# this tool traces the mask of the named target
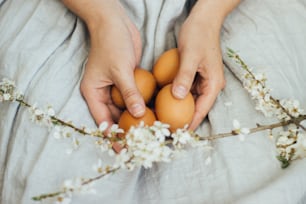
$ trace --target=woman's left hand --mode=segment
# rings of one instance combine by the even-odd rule
[[[180,69],[173,83],[172,93],[177,98],[181,99],[185,97],[190,90],[193,93],[196,101],[193,119],[188,128],[192,130],[196,129],[206,116],[213,105],[219,93],[225,87],[225,82],[220,42],[220,33],[224,18],[239,2],[239,0],[229,1],[226,4],[224,0],[199,0],[182,26],[179,34],[178,47],[180,54]]]

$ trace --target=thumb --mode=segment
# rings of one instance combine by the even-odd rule
[[[115,84],[119,90],[122,96],[128,110],[134,117],[141,117],[144,115],[145,111],[145,104],[144,100],[142,96],[139,92],[135,83],[134,74],[133,69],[129,71],[124,73],[119,74],[114,81]]]
[[[172,93],[176,98],[181,99],[185,98],[186,96],[189,92],[193,83],[197,68],[197,64],[193,62],[195,62],[196,61],[191,59],[194,57],[185,54],[185,56],[183,51],[180,57],[180,67],[178,72],[173,82],[172,89]]]

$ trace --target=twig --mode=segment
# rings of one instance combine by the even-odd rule
[[[266,88],[265,84],[261,81],[256,79],[255,75],[251,72],[247,64],[243,61],[239,55],[235,53],[232,49],[228,48],[228,56],[235,59],[241,66],[253,79],[254,80],[258,83],[264,88]],[[293,123],[304,130],[305,132],[306,130],[306,129],[301,123],[300,125],[300,121],[294,119],[297,119],[291,114],[289,112],[285,107],[280,104],[279,100],[278,100],[271,96],[269,96],[270,100],[272,100],[273,103],[277,105],[276,106],[282,109],[282,111],[288,115],[286,116],[289,116],[291,120],[291,123]]]
[[[251,128],[250,130],[250,134],[252,133],[259,132],[265,130],[271,130],[275,128],[286,126],[290,124],[295,123],[293,120],[289,120],[287,121],[282,122],[266,125],[260,125],[255,128]],[[239,135],[238,134],[232,131],[233,132],[223,133],[217,134],[205,137],[197,135],[197,138],[198,136],[200,140],[214,140],[223,138],[233,136]],[[306,115],[302,115],[298,120],[298,121],[302,122],[300,121],[306,120]]]

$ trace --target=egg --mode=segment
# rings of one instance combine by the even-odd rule
[[[153,67],[153,74],[156,80],[159,87],[165,86],[167,84],[172,83],[179,69],[180,60],[179,59],[179,53],[177,48],[173,48],[163,53],[157,60],[154,66]]]
[[[118,124],[120,128],[122,128],[126,133],[130,128],[131,126],[135,126],[139,125],[141,121],[143,121],[145,125],[152,126],[154,122],[156,119],[155,115],[153,111],[147,107],[145,113],[143,117],[137,118],[133,117],[126,109],[120,116]]]
[[[134,71],[134,77],[136,85],[146,104],[148,104],[150,101],[155,91],[156,87],[156,81],[152,73],[144,69],[140,68],[136,68]],[[114,104],[120,108],[126,108],[122,95],[119,90],[116,86],[113,86],[111,90],[111,96],[114,103]]]
[[[176,129],[181,128],[183,128],[186,124],[190,124],[192,120],[195,110],[195,102],[193,97],[191,93],[190,93],[183,99],[177,99],[172,95],[171,90],[172,84],[168,84],[159,91],[156,97],[155,104],[155,111],[157,119],[162,122],[170,125],[170,129],[173,133]]]

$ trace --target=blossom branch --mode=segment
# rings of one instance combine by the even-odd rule
[[[85,136],[87,135],[96,137],[101,138],[106,138],[107,136],[102,133],[104,132],[101,131],[89,132],[84,129],[86,128],[80,128],[70,122],[67,122],[53,115],[51,115],[50,118],[53,125],[58,125],[68,127],[72,129],[76,132],[80,133],[81,135]],[[23,99],[23,97],[15,99],[16,103],[17,102],[21,105],[28,108],[33,108],[33,106],[31,105]]]
[[[114,168],[109,168],[103,173],[95,177],[87,179],[86,180],[81,182],[80,186],[75,187],[71,186],[68,187],[64,187],[63,190],[52,193],[42,194],[38,196],[32,197],[32,200],[37,201],[41,201],[50,198],[56,197],[67,193],[68,192],[73,192],[78,188],[81,186],[84,186],[101,179],[102,178],[112,173],[114,173],[120,169],[121,168],[118,167]]]
[[[228,55],[229,57],[234,59],[242,68],[242,69],[246,71],[247,73],[255,82],[256,83],[260,84],[263,90],[265,90],[267,89],[265,83],[266,79],[260,80],[257,79],[257,78],[247,65],[236,52],[229,48],[228,49]],[[271,101],[276,105],[276,108],[281,108],[282,111],[290,118],[293,123],[300,127],[305,131],[306,131],[306,127],[303,126],[299,121],[295,119],[296,117],[291,114],[286,107],[283,106],[280,102],[280,101],[271,96],[264,93],[260,96],[264,97],[268,96]],[[293,110],[296,111],[298,110]]]
[[[298,118],[292,119],[293,120],[284,121],[267,125],[259,125],[258,123],[257,127],[249,129],[249,134],[250,134],[266,130],[271,130],[279,127],[283,127],[289,125],[293,123],[296,124],[296,123],[300,124],[302,121],[306,120],[306,115],[303,115]],[[210,141],[214,140],[238,135],[239,134],[234,131],[230,131],[232,132],[223,133],[212,135],[205,137],[199,135],[195,135],[201,140],[210,140]]]
[[[57,191],[59,192],[44,194],[42,194],[38,196],[32,197],[32,200],[36,201],[40,201],[45,199],[55,197],[60,195],[66,193],[65,191]]]
[[[270,117],[275,117],[279,119],[284,125],[283,126],[288,128],[280,130],[273,134],[276,135],[276,146],[279,153],[277,157],[282,164],[282,167],[285,168],[289,165],[291,161],[300,158],[306,157],[306,128],[302,123],[305,119],[306,114],[304,110],[299,107],[299,102],[295,100],[285,99],[279,100],[272,97],[269,92],[270,90],[266,87],[265,82],[267,80],[263,74],[255,74],[238,55],[232,50],[228,48],[228,56],[236,61],[246,72],[243,77],[242,80],[245,89],[249,92],[253,99],[257,102],[256,109],[261,111],[265,116]]]

